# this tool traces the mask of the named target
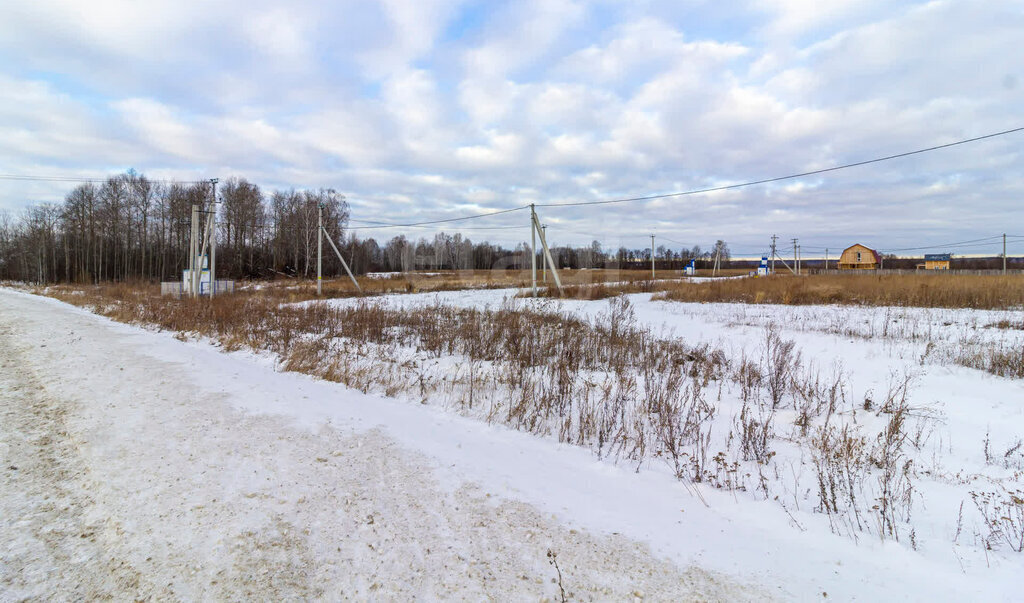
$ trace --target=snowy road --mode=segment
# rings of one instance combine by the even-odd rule
[[[545,554],[555,550],[564,588],[573,599],[761,599],[781,592],[773,585],[759,593],[720,573],[681,567],[654,555],[648,545],[626,537],[575,527],[515,495],[523,476],[499,468],[529,436],[501,431],[490,432],[497,477],[485,484],[465,477],[491,461],[469,452],[463,462],[451,451],[492,429],[430,409],[369,397],[297,375],[275,373],[268,363],[115,323],[54,301],[0,288],[0,599],[352,599],[558,599],[557,573]],[[542,442],[535,444],[566,455],[572,462],[620,480],[617,470],[592,463],[588,454]],[[423,433],[422,444],[400,434]],[[530,455],[518,471],[528,472]]]

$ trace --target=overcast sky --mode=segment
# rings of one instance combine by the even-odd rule
[[[154,178],[244,177],[266,188],[332,187],[348,196],[354,220],[405,222],[446,218],[519,206],[660,194],[765,178],[853,162],[1024,126],[1024,2],[1015,1],[767,0],[747,2],[522,0],[504,3],[414,0],[305,2],[80,1],[6,0],[0,6],[0,174],[101,177],[133,168]],[[772,185],[640,203],[538,210],[553,243],[601,241],[608,246],[643,246],[655,232],[659,244],[708,247],[722,237],[739,253],[761,253],[772,235],[803,240],[807,254],[860,242],[885,250],[1024,233],[1024,132],[913,157]],[[529,238],[527,212],[445,225],[472,238],[508,243]],[[33,202],[60,200],[73,184],[0,180],[0,208],[15,211]],[[431,235],[432,229],[359,230],[362,236]],[[996,244],[933,251],[996,252]]]

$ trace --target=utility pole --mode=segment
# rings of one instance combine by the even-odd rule
[[[540,235],[542,250],[545,257],[545,260],[550,267],[555,284],[561,296],[564,297],[564,292],[558,270],[546,241],[546,236],[545,236],[531,204],[531,209],[533,229],[533,233]],[[534,268],[533,272],[534,278],[534,288],[536,285],[536,271],[534,262]],[[536,255],[532,255],[535,263]]]
[[[794,273],[799,276],[799,269],[797,253],[797,245],[798,239],[796,238],[791,239],[793,243],[794,263]]]
[[[217,205],[216,188],[218,181],[217,177],[210,180],[212,187],[212,195],[211,210],[209,222],[210,226],[211,253],[210,260],[210,280],[211,288],[210,292],[211,298],[216,294],[217,281],[216,280],[216,231]]]
[[[355,278],[347,262],[346,262],[332,238],[321,225],[319,232],[323,235],[327,235],[327,240],[331,247],[335,252],[339,260],[346,272],[349,276],[351,281],[357,290],[362,294],[362,289]],[[319,270],[319,259],[318,261],[318,272]]]
[[[829,251],[827,247],[825,250],[825,257],[824,268],[827,272],[828,268],[828,263]]]
[[[322,217],[323,205],[321,202],[318,206],[318,225],[317,268],[317,295],[322,296],[322,250],[323,232]]]
[[[798,245],[797,252],[797,271],[799,275],[801,272],[802,248],[802,246]]]
[[[192,298],[196,296],[198,263],[198,234],[199,204],[193,204],[192,208],[190,226],[189,263],[189,294]]]
[[[651,236],[651,263],[652,277],[652,281],[656,280],[655,265],[655,236],[653,233]]]
[[[546,285],[547,279],[547,261],[546,256],[542,257],[543,281]],[[546,231],[547,225],[543,223],[542,227],[543,235],[544,240],[546,240]]]
[[[1002,236],[1003,241],[1002,268],[1002,273],[1005,275],[1007,272],[1007,260],[1006,239],[1006,235],[1004,232]]]
[[[774,275],[774,265],[776,254],[776,244],[777,236],[773,234],[771,238],[772,239],[771,252],[771,274]]]
[[[533,298],[537,297],[536,242],[536,217],[534,204],[530,204],[531,216],[531,247],[530,251],[531,255],[531,266],[532,284]]]

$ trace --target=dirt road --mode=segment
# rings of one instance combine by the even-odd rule
[[[377,428],[360,431],[322,424],[311,429],[283,417],[242,413],[230,403],[239,390],[199,394],[187,385],[199,367],[188,361],[154,359],[148,338],[167,337],[126,327],[54,302],[0,288],[0,600],[43,599],[444,599],[559,600],[563,591],[572,600],[619,600],[643,597],[663,600],[764,598],[724,577],[694,568],[684,569],[654,557],[647,547],[620,536],[595,535],[566,527],[528,504],[493,495],[474,483],[452,484],[437,478],[435,461],[401,446]],[[268,367],[264,379],[283,378]],[[556,552],[557,570],[547,551]]]

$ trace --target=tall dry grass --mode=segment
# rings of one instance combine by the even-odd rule
[[[530,270],[446,270],[442,271],[417,271],[356,277],[363,292],[358,292],[347,277],[337,277],[324,280],[322,286],[324,298],[341,298],[387,294],[416,293],[470,289],[523,288],[531,287],[532,278]],[[559,275],[567,290],[581,290],[571,296],[586,299],[601,299],[619,294],[622,287],[630,292],[651,291],[650,272],[638,270],[594,269],[560,270]],[[265,296],[273,297],[281,302],[295,302],[316,299],[316,281],[307,279],[279,279],[272,281],[256,281],[240,284],[240,290],[257,289]],[[538,284],[541,295],[557,295],[552,274],[544,282],[542,272],[538,269]],[[678,277],[678,271],[658,271],[657,278],[662,279]],[[605,292],[598,297],[587,297],[583,290]]]
[[[876,306],[899,306],[992,309],[1024,308],[1024,275],[1006,275],[909,274],[905,275],[820,275],[803,276],[779,275],[762,278],[728,279],[697,283],[668,284],[665,291],[656,296],[661,299],[686,302],[733,302],[755,304],[850,304]]]
[[[464,413],[590,449],[600,456],[631,463],[665,462],[679,480],[756,494],[772,501],[789,499],[773,461],[781,435],[791,442],[804,442],[815,452],[821,502],[817,510],[837,522],[832,528],[841,533],[870,532],[882,538],[899,538],[909,514],[909,488],[913,472],[902,447],[909,429],[904,421],[889,422],[871,447],[858,425],[837,426],[838,417],[854,413],[841,373],[823,378],[771,327],[758,354],[736,359],[709,345],[693,346],[638,325],[628,298],[613,298],[594,320],[522,309],[514,298],[494,310],[461,309],[437,304],[402,310],[368,298],[347,304],[281,304],[282,298],[255,289],[203,300],[161,298],[152,286],[111,285],[85,288],[55,287],[45,293],[121,321],[212,338],[228,350],[245,349],[277,355],[282,367],[369,391],[427,401],[441,399]],[[877,413],[894,413],[905,407],[905,389],[898,390],[900,404],[885,404]],[[723,401],[723,390],[739,392],[738,407]],[[834,442],[847,442],[848,453],[834,454]],[[782,434],[781,417],[794,425],[792,434]]]

